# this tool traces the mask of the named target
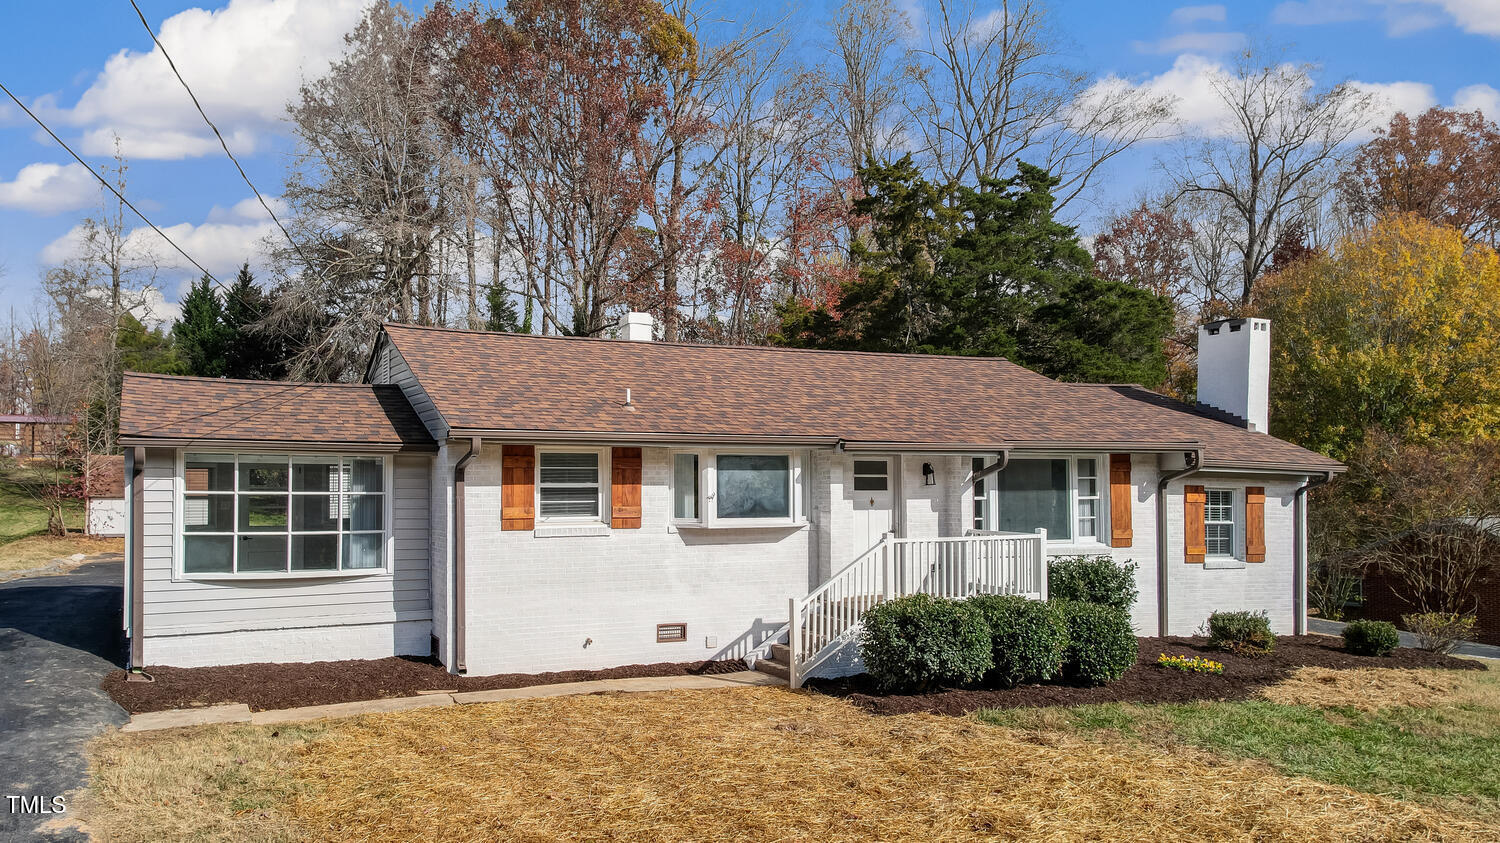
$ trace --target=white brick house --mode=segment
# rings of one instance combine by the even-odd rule
[[[375,346],[364,385],[292,384],[128,375],[121,409],[131,512],[126,614],[134,667],[436,655],[452,671],[481,675],[768,655],[800,676],[858,669],[852,641],[861,610],[879,599],[915,591],[954,596],[983,591],[1044,596],[1048,557],[1101,553],[1136,564],[1140,596],[1132,617],[1140,635],[1192,634],[1214,609],[1266,610],[1277,632],[1304,631],[1305,491],[1341,468],[1337,463],[1264,434],[1268,325],[1262,320],[1229,320],[1203,328],[1203,392],[1215,405],[1190,407],[1134,386],[1061,384],[999,359],[804,351],[651,342],[649,319],[632,313],[624,340],[537,337],[387,325]]]

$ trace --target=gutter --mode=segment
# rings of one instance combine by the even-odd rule
[[[1158,479],[1156,495],[1157,522],[1156,526],[1157,558],[1158,637],[1167,637],[1169,633],[1169,551],[1166,503],[1166,489],[1170,483],[1203,470],[1201,448],[1185,453],[1187,468],[1166,474]]]
[[[1294,491],[1294,635],[1305,635],[1307,630],[1307,581],[1308,565],[1307,542],[1308,535],[1307,522],[1307,492],[1332,481],[1335,472],[1330,471],[1317,478],[1310,478]]]
[[[149,676],[142,671],[144,656],[143,626],[144,606],[143,592],[144,570],[144,485],[145,447],[136,446],[127,451],[127,469],[130,480],[129,585],[127,592],[129,625],[128,629],[130,646],[127,680],[149,681]]]
[[[466,533],[465,498],[465,472],[468,465],[480,455],[483,440],[477,436],[470,439],[470,450],[455,464],[454,471],[455,505],[454,520],[454,551],[452,580],[453,606],[452,630],[453,640],[453,671],[459,674],[466,673]]]

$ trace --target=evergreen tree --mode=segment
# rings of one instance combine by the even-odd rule
[[[210,278],[206,274],[195,283],[182,301],[180,319],[172,326],[171,333],[188,374],[206,377],[223,377],[228,369],[227,352],[232,331],[224,324],[224,308],[211,286]]]
[[[486,288],[486,302],[488,314],[485,326],[486,331],[517,333],[520,329],[520,318],[515,304],[503,286],[499,284],[493,284]]]
[[[245,379],[281,379],[287,376],[293,343],[292,338],[268,329],[259,324],[271,310],[272,300],[256,282],[246,263],[239,271],[226,297],[223,313],[223,323],[228,332],[226,355],[226,376]]]

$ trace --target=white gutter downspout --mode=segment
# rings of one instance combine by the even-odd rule
[[[1169,483],[1200,471],[1202,466],[1202,450],[1185,452],[1187,467],[1160,477],[1157,484],[1156,500],[1157,520],[1157,577],[1158,637],[1167,637],[1169,633],[1169,551],[1166,502],[1166,490]]]
[[[1294,491],[1294,635],[1303,635],[1307,633],[1308,528],[1307,523],[1307,492],[1332,481],[1334,473],[1328,472],[1317,478],[1310,478]]]

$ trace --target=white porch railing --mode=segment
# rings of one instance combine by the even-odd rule
[[[978,594],[1014,594],[1045,600],[1047,596],[1046,530],[1031,533],[975,533],[964,537],[899,539],[888,532],[882,540],[803,598],[789,600],[790,685],[798,688],[808,673],[822,664],[857,633],[863,614],[882,601],[920,593],[942,598],[959,599]]]

